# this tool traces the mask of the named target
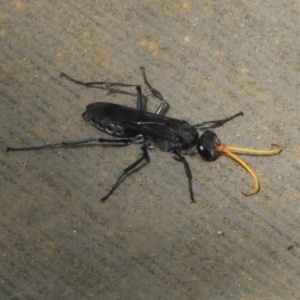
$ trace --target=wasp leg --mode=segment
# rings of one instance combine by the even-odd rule
[[[51,143],[39,146],[23,147],[17,148],[7,147],[6,150],[7,152],[14,151],[38,150],[55,148],[64,147],[72,147],[74,146],[87,144],[93,142],[97,142],[104,145],[119,146],[126,146],[135,142],[135,139],[133,138],[114,140],[98,138],[85,138],[87,139],[77,140],[64,141],[56,143]]]
[[[193,193],[192,184],[192,173],[190,169],[189,165],[184,156],[183,156],[177,152],[176,151],[172,151],[172,155],[174,159],[178,161],[183,163],[186,175],[188,179],[188,180],[190,195],[192,203],[196,203],[196,200],[195,202]]]
[[[149,89],[152,95],[156,98],[162,101],[161,102],[161,103],[155,112],[155,114],[160,115],[165,115],[169,107],[169,105],[167,101],[161,93],[157,90],[153,88],[147,79],[145,71],[145,67],[140,67],[140,71],[141,70],[144,82]]]
[[[119,89],[115,89],[114,87],[138,87],[138,86],[133,84],[129,84],[113,82],[108,82],[104,81],[100,82],[85,82],[74,79],[64,73],[62,73],[61,72],[60,77],[64,77],[68,79],[70,81],[76,84],[84,86],[90,88],[96,88],[106,90],[108,91],[108,94],[115,94],[113,93],[128,95],[132,96],[136,94],[133,93],[124,91]]]
[[[68,79],[70,81],[76,84],[84,86],[90,88],[97,88],[101,89],[108,90],[109,94],[115,93],[129,95],[131,96],[135,94],[133,93],[132,93],[117,89],[112,88],[114,87],[136,87],[137,93],[137,109],[146,112],[146,105],[144,102],[142,91],[140,86],[138,85],[121,83],[113,82],[108,82],[104,81],[100,82],[85,82],[74,79],[64,73],[60,73],[60,77],[64,77]]]
[[[243,112],[239,112],[239,113],[233,115],[227,118],[219,120],[216,120],[203,122],[193,125],[194,126],[202,130],[205,130],[219,127],[223,125],[227,122],[230,121],[239,116],[243,116]],[[212,125],[209,125],[210,124]],[[206,126],[207,125],[209,126]]]
[[[61,72],[60,77],[64,77],[68,79],[70,81],[76,84],[91,88],[99,88],[108,89],[112,87],[133,87],[137,85],[121,83],[111,82],[102,81],[96,82],[85,82],[74,79],[66,74]],[[101,85],[104,85],[104,87],[101,87]]]
[[[114,93],[124,94],[129,95],[133,95],[133,93],[128,92],[117,89],[114,89],[114,87],[136,87],[137,91],[137,109],[145,112],[147,111],[146,106],[146,102],[144,99],[141,88],[139,85],[121,83],[113,82],[100,81],[90,82],[85,82],[74,79],[66,74],[61,72],[60,77],[65,77],[70,81],[76,84],[84,86],[90,88],[98,88],[108,90],[109,94]],[[155,113],[159,115],[164,115],[169,107],[169,105],[166,100],[160,92],[152,87],[148,81],[146,76],[144,67],[139,67],[142,71],[142,75],[145,83],[149,89],[152,95],[162,101]]]
[[[99,137],[98,142],[102,144],[101,145],[105,146],[109,146],[120,147],[127,146],[133,143],[135,143],[136,139],[135,138],[119,139],[104,139],[100,138]]]
[[[116,182],[112,187],[106,196],[105,196],[99,201],[104,202],[110,197],[110,196],[117,188],[123,180],[127,177],[129,172],[133,170],[144,160],[148,163],[150,162],[150,158],[148,152],[148,151],[145,145],[144,144],[141,148],[143,152],[142,157],[140,158],[132,164],[123,170],[121,174]]]
[[[141,111],[146,112],[146,104],[143,93],[142,92],[141,86],[137,85],[139,86],[136,86],[137,94],[137,109]]]

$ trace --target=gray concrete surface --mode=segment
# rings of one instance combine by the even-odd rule
[[[299,167],[300,157],[299,127],[300,1],[133,1],[3,1],[0,5],[0,37],[1,41],[0,64],[1,179],[0,274],[0,299],[300,299]],[[249,175],[228,158],[223,157],[212,163],[204,163],[197,157],[188,157],[194,176],[195,205],[190,205],[186,179],[181,165],[174,161],[169,154],[155,150],[150,152],[152,163],[126,180],[105,205],[99,201],[116,179],[120,171],[140,156],[138,147],[108,149],[99,147],[6,153],[6,146],[28,146],[69,139],[107,136],[80,119],[85,106],[91,102],[105,101],[135,106],[134,96],[107,95],[104,91],[77,86],[59,77],[61,71],[81,80],[108,80],[138,84],[143,82],[138,70],[139,66],[146,66],[150,82],[165,95],[171,106],[168,115],[194,123],[227,116],[242,110],[246,115],[216,130],[223,143],[269,149],[271,143],[281,143],[285,149],[280,155],[269,157],[243,157],[257,173],[261,183],[261,192],[253,197],[245,197],[240,193],[251,188],[252,181]],[[148,104],[151,111],[158,105],[153,98]]]

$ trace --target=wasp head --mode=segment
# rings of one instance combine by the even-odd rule
[[[228,156],[234,160],[247,170],[254,180],[254,186],[252,190],[246,193],[243,193],[244,195],[249,196],[255,194],[259,191],[259,182],[255,174],[249,166],[241,159],[236,155],[234,153],[248,154],[253,155],[272,155],[280,153],[283,150],[281,145],[274,144],[274,149],[267,150],[263,150],[253,149],[231,146],[227,146],[221,143],[218,137],[213,131],[207,130],[202,134],[197,143],[197,150],[202,159],[208,161],[212,161],[218,158],[219,156],[224,155]]]
[[[216,150],[218,145],[222,144],[216,134],[212,131],[210,130],[206,130],[200,137],[198,140],[197,145],[197,150],[202,159],[206,161],[212,161],[216,159],[220,156],[220,152]]]

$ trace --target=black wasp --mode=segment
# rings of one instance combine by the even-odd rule
[[[86,107],[86,111],[82,114],[83,118],[102,131],[113,136],[117,139],[90,138],[73,141],[64,141],[40,146],[16,148],[7,148],[7,151],[40,150],[41,149],[61,147],[70,147],[81,144],[87,144],[93,142],[97,142],[103,145],[110,146],[126,146],[132,144],[141,144],[142,156],[128,167],[124,169],[116,182],[105,196],[101,200],[103,203],[111,195],[127,175],[131,171],[140,166],[142,162],[149,163],[150,159],[148,149],[158,148],[165,151],[171,152],[174,159],[182,163],[188,180],[191,201],[195,203],[192,186],[192,174],[189,165],[184,156],[186,154],[194,155],[198,153],[203,160],[208,161],[213,161],[222,155],[226,155],[232,158],[246,169],[254,179],[254,188],[247,193],[242,193],[246,196],[253,195],[259,191],[259,183],[257,177],[248,165],[232,152],[237,153],[260,155],[272,155],[282,152],[282,147],[274,143],[275,149],[269,150],[259,150],[227,146],[221,143],[219,139],[215,133],[209,129],[216,128],[237,117],[243,115],[242,111],[230,117],[219,120],[207,121],[191,125],[185,121],[164,116],[169,106],[166,100],[160,92],[151,86],[146,77],[145,68],[141,67],[142,74],[145,84],[148,88],[153,96],[161,101],[155,113],[147,112],[145,96],[142,92],[141,86],[128,84],[103,82],[84,82],[73,79],[62,72],[61,76],[75,83],[87,87],[101,88],[113,92],[125,93],[126,92],[115,89],[115,87],[131,87],[135,86],[137,91],[137,108],[133,108],[112,103],[100,102],[90,104]],[[205,131],[199,136],[198,130]]]

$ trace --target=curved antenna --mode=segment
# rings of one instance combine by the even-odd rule
[[[251,175],[254,181],[254,185],[253,189],[246,193],[242,192],[245,196],[250,196],[255,194],[259,191],[260,187],[259,181],[258,181],[257,177],[254,172],[245,162],[232,152],[238,153],[242,153],[257,155],[272,155],[280,153],[282,150],[282,146],[277,144],[273,144],[271,145],[276,147],[275,149],[265,150],[252,149],[239,147],[232,146],[228,146],[221,144],[220,144],[215,147],[215,150],[222,154],[229,156],[231,158],[241,165],[241,166],[245,168],[247,172]]]
[[[239,153],[244,154],[242,153],[257,155],[274,155],[280,153],[282,150],[282,146],[278,144],[270,144],[275,147],[276,147],[275,149],[265,150],[256,149],[239,147],[231,146],[225,146],[227,150],[231,151],[235,153]]]

